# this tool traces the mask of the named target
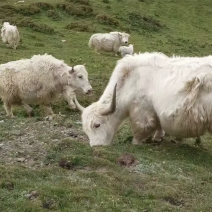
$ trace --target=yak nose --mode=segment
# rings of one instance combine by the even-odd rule
[[[125,44],[129,43],[127,42],[129,41],[125,41]]]
[[[87,90],[86,94],[90,94],[92,90],[93,89],[88,89],[90,90]]]

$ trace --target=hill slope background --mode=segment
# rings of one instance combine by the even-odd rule
[[[65,116],[57,116],[52,120],[46,118],[40,108],[34,107],[35,117],[31,118],[27,117],[23,108],[14,108],[15,119],[7,119],[1,103],[0,118],[0,211],[24,212],[33,211],[103,211],[139,212],[178,211],[212,211],[211,197],[212,193],[212,170],[211,166],[212,152],[211,136],[207,135],[202,138],[202,146],[194,146],[194,139],[186,139],[179,141],[167,136],[161,145],[145,144],[136,147],[131,144],[131,132],[128,122],[125,122],[118,132],[113,145],[108,147],[89,147],[87,138],[82,131],[80,123],[80,113],[76,110],[70,110],[66,102],[60,99],[53,103],[53,110],[57,113],[61,113]],[[115,31],[124,31],[131,34],[130,43],[134,44],[135,52],[146,52],[159,51],[168,55],[195,56],[203,56],[211,54],[212,40],[212,31],[211,27],[212,17],[212,2],[208,0],[199,1],[195,0],[165,0],[161,1],[149,0],[103,0],[99,1],[91,0],[47,0],[39,1],[27,0],[23,3],[11,0],[1,0],[0,5],[0,21],[7,21],[18,26],[22,41],[17,50],[13,51],[0,42],[0,64],[23,58],[29,58],[35,54],[51,54],[58,59],[62,59],[71,66],[85,62],[94,91],[92,96],[78,95],[79,101],[85,106],[97,100],[101,95],[120,56],[115,57],[108,53],[95,54],[93,50],[88,48],[88,40],[93,33]],[[134,164],[130,166],[121,166],[118,159],[124,153],[132,154],[135,158]]]

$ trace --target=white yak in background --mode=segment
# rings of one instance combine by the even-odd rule
[[[20,37],[19,32],[16,26],[10,25],[10,23],[8,22],[4,22],[1,30],[1,35],[3,43],[7,44],[8,46],[14,48],[12,49],[16,49],[20,40]]]
[[[90,39],[88,44],[90,48],[97,50],[95,51],[100,51],[113,52],[116,54],[118,53],[120,46],[128,44],[129,39],[130,35],[126,33],[122,32],[112,32],[108,33],[101,33],[93,34]]]
[[[122,57],[125,57],[127,55],[132,55],[134,51],[134,48],[132,44],[128,45],[130,46],[121,46],[119,49],[120,54],[121,52]]]

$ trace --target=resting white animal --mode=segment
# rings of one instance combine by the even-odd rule
[[[82,112],[83,131],[88,135],[91,146],[98,145],[107,145],[111,144],[118,128],[125,118],[129,118],[132,124],[133,138],[133,144],[138,144],[145,140],[155,132],[154,139],[158,140],[164,135],[163,130],[170,135],[183,138],[188,137],[198,137],[202,135],[207,131],[212,133],[212,56],[204,57],[197,60],[188,58],[188,62],[180,61],[180,58],[170,58],[161,53],[144,53],[126,57],[119,60],[113,72],[109,82],[103,94],[98,101],[85,108],[84,109],[75,98],[76,105]]]
[[[19,32],[16,26],[10,25],[10,23],[8,22],[4,22],[1,30],[1,35],[3,43],[7,44],[7,46],[12,47],[14,49],[16,49],[20,40],[20,37]]]
[[[79,90],[85,93],[89,93],[92,88],[88,80],[88,74],[86,70],[84,65],[79,65],[72,67],[69,66],[62,61],[57,59],[50,55],[44,54],[46,55],[35,55],[30,59],[25,59],[14,61],[4,64],[0,65],[0,96],[4,104],[4,107],[8,116],[13,116],[12,107],[14,105],[23,105],[28,115],[32,115],[33,111],[31,107],[27,104],[35,104],[43,106],[48,114],[54,114],[50,105],[51,101],[55,98],[60,94],[63,94],[65,98],[68,97],[63,93],[70,92],[66,89],[71,89],[71,91]],[[70,99],[65,99],[68,101]]]
[[[121,46],[119,49],[120,54],[121,52],[122,57],[125,57],[123,56],[130,54],[128,55],[132,55],[134,51],[133,45],[131,44],[128,46]]]
[[[109,33],[101,33],[93,34],[90,39],[88,44],[90,48],[94,49],[98,52],[99,51],[113,52],[116,54],[118,53],[119,49],[120,46],[128,44],[129,39],[130,35],[126,33],[116,32],[111,32]]]

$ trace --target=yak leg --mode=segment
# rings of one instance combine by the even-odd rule
[[[201,143],[201,138],[199,137],[197,137],[195,141],[195,145],[200,145]]]
[[[75,93],[74,92],[72,88],[67,86],[66,88],[65,86],[64,92],[63,90],[62,94],[64,98],[68,103],[68,104],[71,109],[75,109],[76,107],[76,106],[73,100],[74,100]]]
[[[155,130],[156,124],[156,120],[153,118],[146,119],[148,118],[146,118],[144,122],[134,123],[133,126],[133,139],[132,143],[135,144],[139,144],[143,142],[147,139],[154,133],[156,129]]]
[[[3,106],[6,112],[7,116],[12,117],[14,117],[12,110],[12,107],[10,103],[6,101],[4,101],[4,105]]]
[[[141,131],[142,131],[144,130],[140,129],[140,132],[139,132],[134,131],[133,133],[133,137],[132,144],[136,145],[141,144],[147,139],[151,136],[154,131],[150,131],[147,133],[148,132],[142,133]]]
[[[166,133],[162,130],[161,126],[159,129],[157,129],[154,135],[152,140],[155,141],[161,141],[163,138],[165,134]]]
[[[33,109],[27,104],[23,102],[22,104],[28,115],[30,117],[34,115]]]
[[[43,105],[42,107],[44,108],[45,112],[49,115],[54,115],[54,113],[50,105]]]

